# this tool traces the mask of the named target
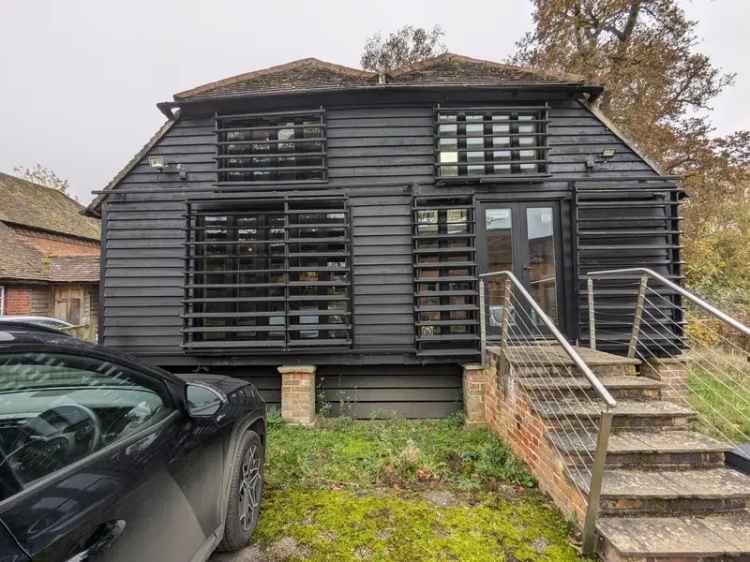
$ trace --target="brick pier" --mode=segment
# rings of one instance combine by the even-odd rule
[[[291,423],[303,425],[312,425],[315,420],[316,401],[315,396],[315,379],[316,367],[308,365],[300,365],[296,366],[281,366],[277,369],[282,378],[281,391],[281,411],[282,419]]]

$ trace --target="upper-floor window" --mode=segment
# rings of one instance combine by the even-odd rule
[[[547,171],[546,129],[548,120],[546,107],[502,107],[446,108],[437,107],[435,112],[436,174],[439,178],[480,177],[508,177],[545,175]]]
[[[216,115],[216,124],[218,151],[218,179],[220,184],[272,182],[320,181],[326,179],[326,131],[323,109],[300,112],[282,112],[250,114]]]

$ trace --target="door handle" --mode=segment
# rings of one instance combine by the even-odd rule
[[[82,551],[67,560],[66,562],[82,562],[95,559],[96,556],[111,546],[124,532],[127,523],[123,520],[113,520],[99,526],[92,537],[90,545]]]

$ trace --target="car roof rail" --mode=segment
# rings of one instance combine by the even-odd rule
[[[28,331],[37,331],[59,335],[68,335],[63,331],[50,327],[37,324],[31,321],[11,320],[0,319],[0,331],[6,332],[20,329]]]

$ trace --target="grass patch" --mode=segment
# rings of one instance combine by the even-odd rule
[[[434,560],[561,562],[581,561],[571,542],[571,529],[547,498],[534,489],[535,482],[526,469],[493,434],[483,429],[465,429],[460,415],[443,420],[411,421],[401,419],[360,422],[344,418],[323,418],[315,428],[288,426],[274,417],[269,425],[264,499],[254,541],[263,561],[348,561],[417,562]]]
[[[719,439],[742,443],[750,442],[750,368],[745,364],[744,369],[748,374],[743,378],[733,371],[731,377],[721,374],[715,374],[701,367],[690,368],[688,379],[690,406],[698,412],[697,429]]]
[[[411,421],[401,419],[382,421],[356,421],[346,418],[323,418],[314,430],[283,424],[274,424],[269,436],[267,480],[271,486],[336,487],[355,487],[389,486],[400,488],[434,485],[439,482],[465,491],[499,484],[514,484],[526,487],[535,486],[534,479],[525,468],[495,436],[485,429],[464,429],[462,417],[454,416],[445,420]]]

